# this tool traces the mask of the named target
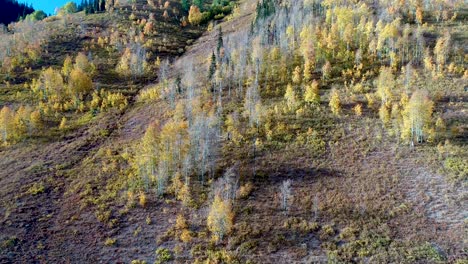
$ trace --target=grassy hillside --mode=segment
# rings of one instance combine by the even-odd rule
[[[77,13],[14,25],[11,32],[4,32],[1,39],[0,130],[0,258],[1,262],[210,263],[466,263],[466,227],[467,137],[466,4],[462,1],[428,3],[421,1],[244,1],[236,3],[216,2],[202,4],[200,14],[194,5],[187,14],[183,2],[135,1],[98,14]],[[199,26],[196,15],[203,17]]]

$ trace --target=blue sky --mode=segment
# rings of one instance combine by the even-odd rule
[[[73,0],[25,0],[21,0],[17,2],[23,2],[28,4],[32,4],[32,5],[35,10],[43,10],[45,13],[50,14],[55,14],[55,8],[60,7],[61,7],[66,3]],[[75,0],[74,2],[78,4],[79,2],[80,4],[81,0]]]

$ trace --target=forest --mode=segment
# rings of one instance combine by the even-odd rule
[[[0,31],[0,262],[23,263],[260,263],[464,263],[468,261],[466,244],[468,163],[467,28],[468,5],[462,0],[260,0],[158,0],[86,0],[78,4],[70,2],[49,17],[22,5],[23,16]]]
[[[0,11],[0,24],[8,25],[10,22],[14,22],[25,16],[34,12],[34,10],[31,5],[27,5],[22,3],[19,3],[15,0],[1,0],[0,3],[1,8]]]

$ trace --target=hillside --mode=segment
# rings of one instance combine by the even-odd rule
[[[0,35],[0,263],[404,263],[467,263],[466,243],[468,162],[466,20],[468,7],[464,1],[252,1],[139,1],[106,1],[104,13],[64,13],[41,20],[15,23]]]

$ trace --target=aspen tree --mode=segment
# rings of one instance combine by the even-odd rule
[[[307,103],[312,104],[316,104],[320,103],[319,86],[318,82],[315,79],[312,83],[312,84],[306,86],[306,87],[304,95],[304,101]]]
[[[359,117],[362,116],[362,104],[357,104],[353,109],[355,113],[355,115]]]
[[[333,89],[331,93],[329,105],[333,114],[338,116],[339,114],[340,116],[341,108],[341,102],[338,91],[335,89]]]
[[[280,188],[280,194],[279,192],[280,198],[281,208],[284,212],[286,214],[289,210],[293,199],[291,187],[291,180],[284,180],[281,185]]]
[[[202,14],[200,11],[199,7],[195,5],[192,5],[190,8],[189,12],[188,19],[190,23],[190,24],[194,25],[198,25],[201,23],[202,19]]]
[[[90,93],[92,90],[92,81],[90,77],[80,69],[78,68],[74,68],[70,73],[69,79],[69,83],[68,84],[72,93],[76,99],[84,100],[83,99],[83,97]]]
[[[386,103],[391,101],[393,96],[393,90],[395,86],[395,82],[393,74],[390,67],[381,67],[379,76],[377,80],[377,95],[381,100],[383,104],[387,104]]]
[[[224,236],[230,233],[232,229],[233,225],[233,219],[234,215],[232,211],[230,201],[223,201],[220,196],[216,195],[211,205],[207,220],[207,224],[208,228],[212,233],[212,239],[218,242],[224,238]]]
[[[61,121],[59,125],[59,129],[62,130],[66,129],[67,125],[67,119],[66,117],[62,117]]]
[[[68,54],[66,58],[65,58],[61,72],[64,77],[67,78],[68,78],[69,75],[73,68],[73,64],[72,59]]]
[[[298,103],[298,101],[296,93],[292,85],[290,84],[288,84],[285,92],[284,98],[286,101],[287,106],[289,110],[293,110],[297,107]]]
[[[329,61],[326,61],[326,62],[322,68],[322,79],[326,80],[330,78],[331,77],[331,73],[332,69],[331,64]]]
[[[14,114],[13,112],[8,106],[4,106],[0,111],[0,134],[3,144],[8,144],[8,142],[11,136],[10,133],[12,133],[13,127],[13,122]]]
[[[424,140],[429,128],[428,127],[431,121],[434,104],[429,98],[427,92],[420,90],[416,90],[412,95],[410,99],[403,112],[403,119],[402,138],[410,140],[411,146],[414,146],[414,142],[422,143]]]

